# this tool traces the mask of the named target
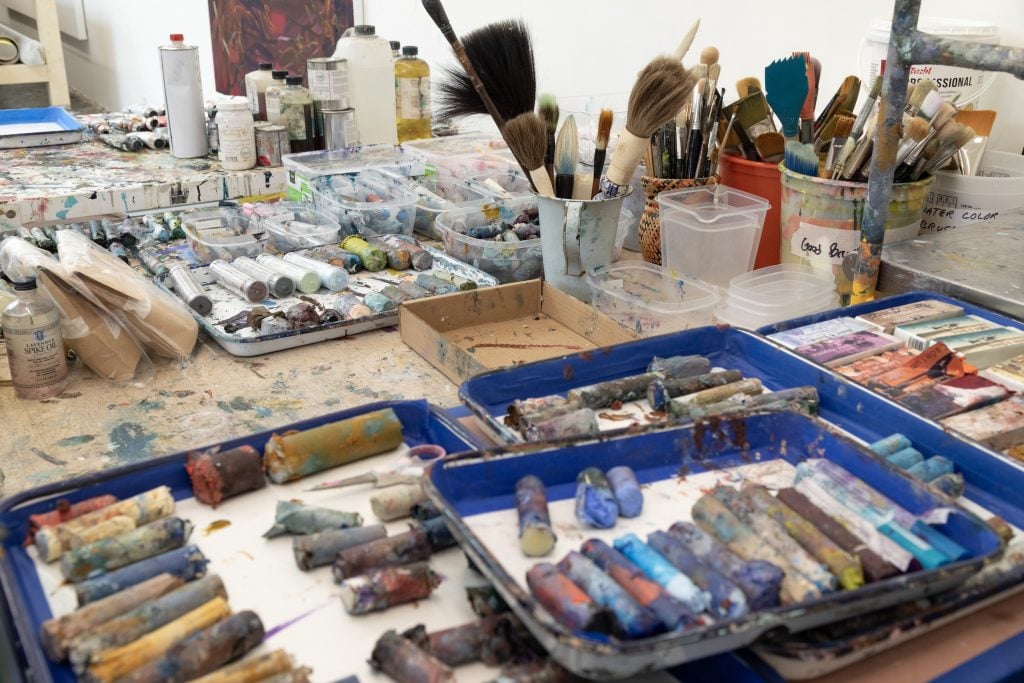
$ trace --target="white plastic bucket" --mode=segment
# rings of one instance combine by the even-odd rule
[[[973,223],[995,220],[1006,213],[1020,213],[1024,208],[1024,156],[1005,152],[988,150],[983,157],[976,176],[964,176],[952,171],[939,171],[935,173],[935,182],[928,192],[921,221],[920,235],[930,234],[960,227]]]
[[[922,79],[931,79],[936,83],[939,92],[948,99],[958,96],[956,103],[959,107],[975,101],[991,86],[997,73],[943,65],[912,65],[909,78],[911,85]],[[986,44],[1000,44],[999,26],[989,22],[951,18],[920,16],[918,23],[919,30],[942,37]],[[873,20],[862,42],[859,57],[860,71],[865,84],[870,85],[876,76],[882,72],[882,65],[887,57],[889,38],[892,21],[890,17],[878,17]]]

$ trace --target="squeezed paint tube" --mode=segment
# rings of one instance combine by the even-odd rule
[[[963,495],[965,487],[965,483],[962,475],[956,472],[942,475],[933,480],[928,483],[946,495],[953,498],[957,498]]]
[[[263,538],[272,538],[287,534],[300,535],[311,534],[333,529],[345,529],[362,526],[362,517],[357,513],[336,510],[286,501],[277,501],[274,525],[263,534]]]
[[[419,522],[419,526],[427,536],[432,552],[438,552],[445,549],[456,546],[457,542],[448,527],[443,517],[438,516],[428,519]]]
[[[715,618],[738,618],[748,613],[749,609],[745,595],[740,588],[716,570],[700,561],[678,538],[663,531],[656,531],[648,534],[647,544],[687,576],[710,597],[708,610]]]
[[[453,283],[447,282],[427,273],[419,273],[413,282],[418,286],[436,295],[441,295],[459,291],[457,286]]]
[[[942,456],[937,455],[922,461],[908,469],[908,474],[925,482],[931,482],[937,478],[954,472],[954,465],[950,460]]]
[[[458,287],[460,291],[468,291],[478,289],[478,284],[474,281],[461,276],[456,273],[451,272],[436,264],[432,270],[432,275],[437,278],[445,281],[450,282]]]
[[[812,502],[812,501],[794,488],[780,489],[776,498],[783,502],[809,522],[846,552],[856,554],[861,564],[866,582],[875,582],[898,574],[899,570],[866,546],[862,540]]]
[[[838,586],[837,577],[792,538],[783,525],[758,509],[736,489],[728,486],[718,486],[711,491],[711,495],[717,498],[734,514],[745,523],[766,543],[772,545],[789,563],[794,569],[809,580],[823,593],[834,591]]]
[[[330,291],[335,292],[345,289],[349,282],[349,274],[343,269],[324,262],[295,253],[289,253],[284,255],[283,259],[300,267],[315,273],[319,276],[322,285]]]
[[[527,557],[541,557],[550,553],[558,539],[551,526],[545,487],[542,481],[534,475],[526,475],[517,481],[515,487],[515,498],[519,524],[519,544],[522,551]]]
[[[192,451],[188,455],[185,467],[196,499],[215,508],[224,500],[243,493],[263,488],[266,484],[263,468],[262,458],[256,449],[247,445],[225,451],[219,451],[215,448],[200,452]]]
[[[69,659],[79,674],[84,672],[94,654],[125,645],[181,617],[217,597],[227,600],[226,591],[220,578],[215,575],[209,575],[201,579],[188,583],[177,589],[93,628],[72,642],[69,647]]]
[[[561,624],[572,631],[587,631],[605,633],[609,632],[612,625],[610,614],[596,603],[576,584],[551,563],[539,562],[526,572],[526,577],[528,588],[535,599]]]
[[[380,290],[381,294],[397,304],[412,300],[416,297],[400,289],[394,285],[387,285]]]
[[[343,320],[357,320],[363,318],[371,317],[374,313],[367,305],[354,294],[347,293],[338,297],[332,305],[332,306],[341,316]]]
[[[231,263],[234,267],[250,276],[263,282],[267,285],[270,295],[276,298],[286,298],[293,295],[297,284],[292,278],[274,271],[266,266],[248,257],[238,257]]]
[[[569,390],[566,396],[567,400],[587,408],[595,409],[606,408],[617,402],[626,402],[636,400],[645,396],[648,387],[652,381],[665,378],[661,373],[647,373],[611,380]]]
[[[376,244],[388,252],[389,266],[393,258],[391,251],[407,254],[408,265],[404,268],[395,268],[401,270],[407,270],[410,266],[417,271],[428,270],[433,266],[433,255],[411,240],[396,234],[383,234],[367,238],[369,242]]]
[[[431,570],[427,562],[418,562],[408,565],[375,569],[367,574],[350,578],[342,582],[340,587],[341,599],[346,610],[350,614],[357,615],[386,609],[390,607],[429,597],[434,588],[440,585],[441,578]]]
[[[647,373],[661,373],[670,378],[679,378],[707,374],[712,370],[710,360],[700,355],[678,355],[680,356],[662,357],[654,356],[647,368]]]
[[[137,132],[132,135],[142,141],[144,145],[150,149],[158,150],[166,148],[168,144],[167,139],[163,136],[155,133],[151,131]]]
[[[258,303],[269,297],[269,290],[267,284],[261,280],[254,278],[223,260],[216,260],[209,264],[208,269],[213,275],[219,285],[250,303]]]
[[[370,662],[374,669],[386,674],[398,683],[443,683],[456,680],[454,673],[444,662],[417,646],[410,640],[397,634],[394,630],[388,630],[377,640],[371,655]]]
[[[312,534],[301,535],[293,537],[293,553],[298,567],[305,571],[318,567],[333,564],[340,551],[387,537],[387,533],[384,525],[371,525],[363,527],[356,527],[341,529],[332,529]]]
[[[818,415],[819,399],[816,388],[809,386],[783,389],[775,392],[755,395],[740,393],[735,394],[725,401],[690,407],[690,417],[721,416],[741,412],[759,411],[796,412],[811,416]]]
[[[426,496],[423,491],[421,485],[417,484],[402,484],[386,488],[373,496],[370,500],[371,508],[375,516],[382,521],[391,521],[410,516],[412,507],[426,500]]]
[[[958,561],[969,557],[970,553],[962,546],[922,521],[918,520],[910,530],[936,548],[952,561]]]
[[[167,574],[187,582],[206,575],[208,561],[201,551],[194,545],[189,545],[135,563],[119,569],[79,583],[74,586],[78,605],[83,606],[132,587],[147,581],[162,574]]]
[[[81,637],[88,637],[89,632],[105,623],[175,590],[185,584],[182,579],[168,574],[160,574],[130,587],[84,606],[69,614],[44,621],[40,629],[40,640],[44,650],[51,660],[59,662],[67,658],[70,645]]]
[[[739,587],[745,594],[749,608],[755,610],[778,606],[780,586],[783,576],[783,570],[768,561],[757,559],[749,561],[740,558],[717,539],[690,522],[678,522],[669,529],[669,533],[677,537],[705,564],[725,576]]]
[[[644,543],[635,534],[629,533],[614,540],[613,547],[635,564],[650,578],[663,587],[667,593],[684,604],[695,615],[707,610],[712,597],[700,588],[687,576],[675,568],[672,564],[656,551]]]
[[[879,531],[913,554],[925,569],[933,569],[949,563],[951,559],[935,546],[926,540],[916,535],[909,530],[893,522],[885,522],[878,527]]]
[[[108,250],[110,254],[124,263],[129,264],[128,252],[124,245],[117,241],[110,241],[108,244]]]
[[[420,625],[404,632],[403,636],[447,665],[454,666],[479,661],[488,666],[497,666],[522,656],[523,652],[535,647],[535,642],[527,630],[512,614],[502,612],[451,628],[429,633]]]
[[[696,623],[696,617],[686,605],[670,595],[658,583],[647,577],[639,567],[619,552],[599,539],[591,539],[584,542],[580,551],[616,582],[640,604],[652,610],[668,630],[688,627]]]
[[[294,659],[285,650],[275,650],[270,652],[259,654],[221,668],[198,679],[194,679],[191,683],[242,683],[265,682],[270,677],[289,672],[294,666]]]
[[[358,256],[335,245],[323,245],[313,249],[307,250],[306,253],[330,264],[344,269],[351,274],[357,273],[363,269],[362,262]]]
[[[423,288],[408,280],[404,280],[397,285],[398,289],[412,298],[415,299],[425,298],[431,296],[431,292],[427,289]]]
[[[514,400],[507,408],[506,423],[512,426],[518,426],[519,420],[521,416],[532,414],[567,405],[571,405],[574,407],[579,407],[577,404],[569,402],[565,396],[556,394],[548,396]]]
[[[639,604],[620,586],[607,575],[592,561],[576,551],[570,551],[556,566],[574,583],[584,590],[594,602],[603,607],[615,616],[615,634],[624,638],[643,638],[664,631],[664,625],[655,612]]]
[[[912,444],[908,438],[902,434],[898,433],[894,433],[869,445],[870,450],[887,459],[891,456],[905,449],[911,448]]]
[[[912,447],[908,447],[900,450],[893,454],[886,457],[886,460],[892,465],[901,469],[907,470],[924,461],[924,455]]]
[[[808,552],[821,563],[825,565],[838,580],[841,587],[848,590],[857,588],[864,584],[863,570],[858,559],[843,550],[809,522],[784,503],[773,496],[761,485],[745,485],[741,493],[750,500],[755,507],[782,525],[791,536]]]
[[[468,237],[475,239],[492,239],[501,235],[504,228],[503,224],[499,223],[490,224],[472,227],[465,230],[464,234]]]
[[[432,553],[429,539],[422,529],[413,526],[409,531],[394,536],[384,537],[339,551],[332,569],[336,582],[340,583],[347,579],[381,568],[408,564],[429,559]]]
[[[692,376],[677,377],[667,376],[663,379],[656,379],[648,385],[646,396],[652,410],[659,411],[665,410],[670,399],[742,380],[742,374],[734,369],[720,372],[715,372]]]
[[[195,278],[187,266],[177,265],[168,270],[169,276],[175,293],[187,306],[204,316],[212,312],[212,302],[202,286]],[[143,258],[142,253],[147,250],[139,250],[140,260]]]
[[[363,303],[375,314],[395,311],[397,307],[396,303],[392,300],[380,293],[370,291],[363,296]]]
[[[371,272],[377,272],[382,270],[388,266],[388,255],[380,249],[370,244],[359,236],[351,235],[342,240],[341,246],[343,249],[354,254],[359,257],[364,269]]]
[[[821,593],[812,582],[793,568],[792,564],[771,545],[764,541],[736,516],[719,500],[707,493],[697,501],[692,508],[691,513],[694,523],[707,533],[715,537],[727,546],[735,554],[746,561],[763,560],[768,562],[782,570],[783,576],[780,585],[780,603],[785,604],[792,604],[820,597]]]
[[[264,638],[264,627],[257,614],[249,610],[243,610],[201,630],[174,644],[165,652],[125,678],[125,683],[165,683],[169,681],[191,681],[215,670],[259,646]]]
[[[525,431],[524,438],[528,441],[543,441],[568,438],[594,436],[600,432],[596,414],[591,408],[582,408],[532,425]]]
[[[561,405],[557,405],[534,412],[518,416],[518,427],[520,432],[524,434],[537,425],[567,414],[582,410],[578,405],[571,403],[566,403]]]
[[[104,494],[73,503],[62,498],[57,501],[53,510],[47,512],[30,515],[28,519],[29,529],[26,544],[32,542],[37,532],[44,527],[53,527],[118,502],[118,497],[108,494]]]
[[[82,529],[69,538],[65,554],[70,551],[104,539],[121,535],[136,528],[134,520],[127,516],[121,515],[105,520],[87,528]]]
[[[222,598],[216,597],[173,621],[137,639],[126,645],[96,653],[91,659],[87,674],[87,680],[108,683],[132,680],[132,676],[170,651],[178,643],[228,617],[231,612],[227,602]]]
[[[394,449],[402,444],[402,424],[391,407],[305,430],[281,435],[273,434],[268,441],[265,448],[264,466],[271,481],[280,484]]]
[[[627,466],[617,466],[608,470],[606,476],[617,502],[619,514],[623,517],[630,518],[639,516],[642,512],[644,500],[642,490],[633,470]]]
[[[610,528],[614,526],[619,513],[618,503],[607,478],[599,468],[589,467],[581,471],[577,477],[577,485],[575,495],[575,515],[577,520],[581,525],[599,528]]]
[[[317,293],[321,286],[321,278],[317,273],[304,267],[270,254],[261,254],[256,257],[256,262],[273,271],[288,277],[294,281],[298,290],[305,294]]]
[[[66,552],[61,559],[61,571],[66,580],[75,583],[182,546],[191,534],[192,525],[189,521],[174,517],[166,517],[116,536],[108,537]]]
[[[138,152],[145,146],[143,141],[134,135],[119,134],[110,133],[96,135],[99,139],[112,148],[128,152]]]
[[[154,250],[144,247],[136,250],[136,255],[140,262],[147,271],[155,277],[161,276],[169,272],[168,267]]]
[[[56,561],[63,552],[71,537],[79,532],[107,519],[118,516],[128,516],[139,526],[169,515],[174,511],[174,501],[169,488],[163,485],[138,495],[96,510],[55,526],[42,529],[36,534],[35,543],[41,559],[46,562]]]

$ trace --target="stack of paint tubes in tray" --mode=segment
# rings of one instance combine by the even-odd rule
[[[941,567],[969,556],[965,548],[837,464],[823,458],[808,458],[797,465],[792,483],[773,494],[766,486],[723,469],[715,486],[702,492],[687,516],[662,522],[643,539],[629,531],[607,541],[594,537],[563,556],[557,563],[539,562],[526,571],[526,582],[533,597],[560,623],[574,633],[611,635],[620,639],[634,639],[721,623],[767,608],[795,605],[907,573]],[[629,468],[619,466],[604,474],[590,467],[579,474],[575,498],[575,517],[581,530],[612,528],[618,517],[642,516],[643,491]],[[544,483],[530,474],[516,484],[520,547],[526,557],[542,557],[552,552],[557,540],[550,522]]]
[[[306,681],[307,669],[296,668],[291,656],[281,649],[240,659],[263,642],[265,629],[259,617],[250,610],[232,612],[222,578],[207,572],[208,561],[198,547],[187,543],[193,527],[189,521],[174,516],[175,502],[168,487],[159,487],[121,501],[108,494],[61,506],[52,512],[31,517],[30,533],[41,562],[59,562],[63,578],[73,585],[79,606],[77,610],[42,623],[41,637],[45,653],[55,662],[68,662],[83,680],[99,682],[130,681],[202,680],[207,683],[257,679],[289,673],[288,681]]]
[[[745,379],[737,369],[712,369],[711,362],[703,356],[688,355],[653,359],[644,373],[572,389],[565,394],[518,400],[509,405],[505,423],[517,430],[526,441],[536,441],[593,436],[605,429],[622,427],[629,424],[657,423],[754,410],[796,410],[809,414],[817,414],[818,397],[814,387],[800,387],[767,393],[759,379]],[[646,398],[646,406],[640,404]]]
[[[169,144],[169,132],[165,107],[161,106],[144,105],[130,108],[124,112],[82,116],[83,121],[92,133],[109,146],[123,151],[138,152],[145,148],[160,150],[167,148]]]

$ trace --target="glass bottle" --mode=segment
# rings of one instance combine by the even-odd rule
[[[400,41],[395,41],[393,40],[389,42],[392,52],[392,56],[395,61],[401,57],[401,46]]]
[[[68,379],[68,371],[58,312],[54,306],[38,291],[35,278],[13,283],[18,298],[5,308],[2,315],[2,324],[12,380],[16,396],[25,399],[46,399],[62,393],[66,387]]]
[[[395,62],[395,77],[397,124],[398,142],[431,137],[430,96],[430,72],[429,65],[418,57],[418,47],[406,45],[402,49],[402,57]]]
[[[295,75],[286,77],[286,86],[281,90],[280,97],[281,125],[285,126],[288,131],[291,153],[314,151],[316,147],[314,120],[314,107],[312,93],[302,85],[303,76]]]
[[[273,81],[273,68],[271,63],[260,63],[259,68],[246,74],[244,79],[246,96],[249,104],[250,111],[254,117],[259,118],[261,110],[265,110],[265,90]]]
[[[286,85],[287,70],[272,70],[272,77],[273,79],[271,84],[267,86],[261,103],[263,107],[260,118],[269,122],[279,124],[281,123],[280,100],[280,92]]]

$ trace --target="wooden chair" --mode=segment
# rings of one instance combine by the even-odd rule
[[[70,107],[70,98],[63,50],[55,0],[35,0],[36,16],[39,38],[45,50],[46,64],[37,66],[31,66],[22,64],[0,65],[0,84],[20,84],[45,82],[48,86],[50,105]]]

